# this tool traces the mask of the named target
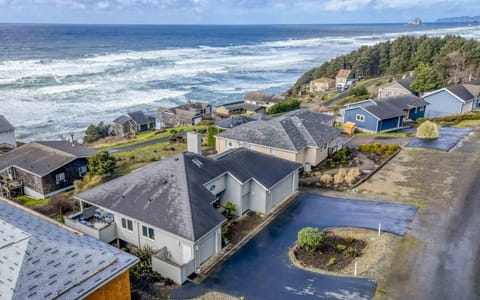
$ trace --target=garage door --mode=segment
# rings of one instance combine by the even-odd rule
[[[292,193],[293,175],[293,173],[285,178],[273,189],[271,193],[272,197],[272,207],[273,207],[278,204],[281,200],[283,200]]]
[[[216,242],[215,235],[216,231],[211,233],[210,234],[206,239],[199,243],[198,247],[198,251],[197,254],[199,259],[199,263],[202,263],[215,253],[216,246]]]

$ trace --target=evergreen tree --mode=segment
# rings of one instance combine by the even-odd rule
[[[116,159],[112,156],[106,151],[102,151],[98,153],[89,157],[88,160],[88,171],[90,175],[111,175],[114,171],[116,164]]]
[[[415,91],[419,93],[423,93],[429,91],[439,88],[443,85],[443,81],[439,72],[434,69],[429,65],[424,63],[420,63],[416,69],[415,67],[415,80],[411,83],[410,87]]]
[[[86,130],[85,132],[84,139],[84,143],[91,143],[99,139],[99,137],[96,126],[92,124],[90,124]]]

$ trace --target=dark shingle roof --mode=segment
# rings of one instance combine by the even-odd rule
[[[370,100],[370,104],[366,105],[361,105],[364,109],[380,119],[387,119],[396,117],[404,115],[404,110],[407,109],[424,106],[428,105],[428,102],[419,97],[412,95],[401,95],[399,96],[389,97],[376,100]],[[355,103],[350,104],[354,105]]]
[[[72,145],[70,142],[62,141],[43,141],[41,142],[32,142],[15,149],[7,153],[0,158],[0,171],[8,168],[14,166],[30,172],[39,176],[44,176],[78,158],[84,158],[97,153],[97,151],[79,144]]]
[[[333,117],[325,114],[313,112],[305,109],[300,109],[266,121],[262,120],[247,123],[219,134],[219,137],[227,138],[255,144],[293,151],[298,151],[308,146],[315,147],[320,147],[324,144],[330,141],[335,137],[341,134],[341,130],[328,125],[333,119]]]
[[[14,128],[10,122],[2,115],[0,115],[0,133],[6,132],[14,130]]]
[[[146,116],[144,112],[140,111],[136,111],[134,112],[130,112],[120,116],[113,121],[113,123],[122,124],[124,124],[130,121],[132,121],[136,123],[137,124],[141,125],[150,123],[153,119],[150,117]]]
[[[215,122],[215,125],[218,127],[227,129],[236,127],[238,126],[255,120],[256,119],[244,116],[233,116],[233,117],[222,119]]]
[[[242,148],[214,158],[209,158],[191,153],[183,153],[173,157],[156,162],[134,172],[101,185],[76,196],[76,198],[98,206],[118,212],[185,238],[194,241],[200,238],[224,221],[223,216],[214,209],[210,204],[215,197],[202,185],[228,171],[243,183],[253,177],[268,188],[285,176],[299,168],[298,164],[269,156]]]
[[[81,299],[126,271],[137,262],[137,258],[120,250],[89,236],[74,232],[57,223],[38,216],[11,203],[0,199],[0,299]]]
[[[276,96],[273,94],[266,93],[255,91],[256,92],[251,92],[247,93],[244,97],[244,100],[259,102],[265,102],[263,103],[270,102],[276,103],[280,102],[285,101],[285,97],[283,96]]]
[[[219,106],[225,107],[224,108],[229,111],[233,110],[244,109],[250,111],[256,111],[262,107],[252,104],[246,103],[243,101],[237,101],[235,102],[227,103]]]
[[[476,97],[470,93],[462,84],[458,84],[456,85],[455,85],[447,87],[445,88],[448,90],[458,97],[464,101],[467,101],[472,99]]]
[[[410,76],[398,81],[399,84],[403,87],[408,90],[413,94],[417,93],[413,90],[412,90],[410,86],[413,81],[415,78],[414,76]]]

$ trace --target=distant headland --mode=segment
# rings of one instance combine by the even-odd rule
[[[480,23],[480,16],[472,16],[474,17],[468,16],[463,16],[459,17],[456,17],[440,18],[435,21],[438,23]]]

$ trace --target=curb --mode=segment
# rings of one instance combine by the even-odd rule
[[[396,152],[391,155],[387,160],[383,162],[374,170],[365,177],[363,178],[358,182],[354,184],[351,188],[354,189],[363,183],[367,180],[377,172],[386,164],[395,157],[401,152],[402,148],[399,148]]]

